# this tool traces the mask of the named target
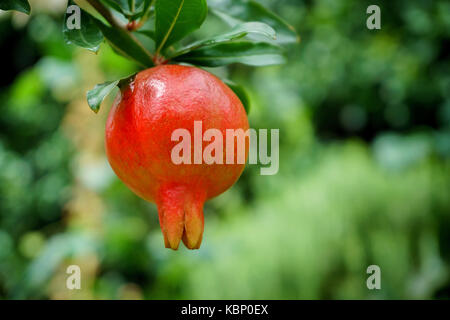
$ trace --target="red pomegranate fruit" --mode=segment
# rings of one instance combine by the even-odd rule
[[[246,131],[249,127],[247,116],[242,104],[231,89],[215,76],[199,68],[177,65],[162,65],[139,72],[132,81],[122,87],[109,114],[106,126],[106,151],[110,164],[117,175],[131,190],[144,199],[157,204],[160,224],[164,237],[165,247],[177,250],[181,238],[188,249],[198,249],[201,244],[204,226],[203,207],[205,201],[224,192],[235,183],[243,171],[245,164],[237,161],[238,151],[236,142],[234,148],[234,163],[227,164],[226,157],[226,130],[230,129]],[[186,163],[176,164],[171,160],[172,150],[179,142],[172,139],[173,132],[177,129],[186,129],[194,141],[194,122],[201,121],[201,134],[210,129],[218,129],[223,137],[223,162],[208,164],[202,159],[201,164],[194,164],[195,143],[191,142],[191,164]],[[214,138],[207,141],[201,140],[202,151],[209,145]],[[245,142],[245,160],[248,155],[248,140]]]

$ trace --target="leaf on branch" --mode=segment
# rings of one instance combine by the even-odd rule
[[[125,16],[128,20],[133,21],[141,17],[146,13],[150,6],[153,0],[135,0],[134,2],[129,0],[101,0],[101,2],[118,12]]]
[[[150,67],[154,66],[152,56],[140,43],[135,37],[135,36],[126,30],[112,27],[106,25],[102,22],[92,17],[93,20],[97,26],[101,31],[108,42],[116,52],[127,58],[135,61],[139,64],[144,67]]]
[[[29,5],[28,0],[1,0],[0,3],[0,9],[5,11],[9,10],[13,10],[21,12],[29,15],[31,10],[30,3]]]
[[[250,100],[249,96],[246,90],[243,86],[237,84],[230,80],[226,79],[222,80],[229,86],[238,97],[242,103],[247,114],[249,114],[250,108],[251,107]]]
[[[155,30],[157,53],[158,53],[200,27],[204,21],[207,15],[207,7],[206,0],[156,0],[155,7]]]
[[[87,101],[90,108],[96,113],[98,113],[101,104],[107,95],[118,85],[120,80],[116,80],[112,81],[109,81],[101,84],[97,84],[93,89],[87,92]]]
[[[274,29],[268,25],[264,23],[260,22],[248,22],[236,26],[231,30],[223,35],[219,35],[211,39],[212,41],[216,42],[220,42],[232,40],[243,37],[250,33],[255,34],[259,34],[269,39],[274,40],[276,39],[276,33]]]
[[[97,84],[93,89],[87,92],[87,101],[90,108],[96,113],[98,113],[101,104],[106,97],[106,96],[110,94],[112,90],[114,90],[117,85],[121,90],[126,87],[130,85],[130,83],[134,80],[136,73],[127,77],[121,79],[110,81],[105,82],[101,84]]]
[[[268,39],[275,40],[276,38],[276,34],[275,30],[268,25],[264,23],[256,22],[250,22],[237,25],[229,31],[223,34],[215,36],[209,39],[199,41],[194,43],[174,54],[176,56],[187,53],[195,49],[202,47],[225,42],[230,42],[234,40],[240,39],[244,37],[249,34],[258,34]]]
[[[209,3],[212,10],[210,11],[230,26],[234,26],[243,22],[256,21],[264,22],[274,28],[277,34],[277,44],[300,42],[300,38],[294,28],[277,15],[257,2],[252,0],[232,0],[218,1],[216,0]]]
[[[67,44],[73,44],[86,49],[96,52],[98,51],[100,45],[104,38],[102,33],[95,23],[91,16],[82,10],[71,1],[70,1],[64,17],[63,32],[64,39]]]
[[[152,30],[137,30],[134,32],[144,35],[153,40],[155,40],[155,32]]]
[[[233,42],[226,42],[198,48],[187,53],[173,58],[177,61],[190,63],[201,66],[214,67],[222,66],[234,63],[240,63],[252,66],[259,66],[283,64],[286,61],[281,47],[265,42],[239,41],[235,41]]]

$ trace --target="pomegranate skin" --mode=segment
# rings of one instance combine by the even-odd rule
[[[110,111],[106,125],[105,138],[106,153],[111,166],[119,178],[134,192],[146,200],[157,204],[160,224],[164,237],[165,247],[177,250],[181,238],[189,249],[198,249],[201,244],[204,226],[203,205],[205,201],[222,193],[232,186],[240,176],[245,165],[237,162],[238,147],[235,142],[233,164],[226,164],[226,129],[242,129],[246,131],[249,127],[247,116],[241,102],[231,89],[215,76],[199,68],[176,65],[162,65],[139,72],[128,85],[122,87]],[[217,129],[223,134],[223,164],[206,164],[203,159],[201,164],[194,164],[194,121],[201,121],[202,135],[208,129]],[[172,133],[177,129],[187,129],[191,137],[191,164],[174,164],[171,158],[172,150],[181,141],[172,141]],[[248,139],[245,141],[245,160],[248,155]],[[202,140],[202,150],[212,142]]]

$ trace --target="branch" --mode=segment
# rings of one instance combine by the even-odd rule
[[[152,60],[154,59],[153,55],[149,52],[135,36],[130,32],[129,31],[126,26],[121,24],[114,16],[109,9],[102,4],[102,3],[97,0],[85,0],[107,21],[108,21],[113,28],[125,30],[130,39],[143,49],[150,58]]]
[[[92,7],[105,18],[105,20],[109,22],[111,26],[117,28],[124,29],[124,27],[114,16],[109,9],[105,7],[102,3],[97,0],[86,0]]]

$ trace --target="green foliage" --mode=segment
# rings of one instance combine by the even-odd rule
[[[442,186],[450,187],[449,165],[437,165],[427,162],[394,176],[378,167],[372,160],[366,148],[355,142],[349,143],[320,150],[321,156],[300,179],[298,168],[272,177],[271,182],[256,178],[258,201],[252,206],[241,205],[225,208],[221,222],[206,215],[205,246],[198,255],[185,250],[176,255],[168,253],[163,255],[160,262],[162,266],[156,287],[150,296],[170,298],[170,283],[178,283],[179,299],[310,299],[429,298],[446,280],[448,271],[438,248],[439,239],[433,226],[439,219],[432,207],[440,207],[443,213],[450,208],[450,203]],[[382,271],[382,290],[368,291],[366,285],[366,267],[372,264],[378,264]],[[230,201],[236,201],[236,194],[224,196],[219,207]],[[151,241],[151,250],[156,250],[160,238]],[[295,160],[283,159],[283,168],[290,162]],[[417,241],[416,248],[410,245]],[[303,158],[313,156],[307,153]],[[269,192],[261,191],[270,188]]]
[[[232,25],[232,29],[221,34],[217,35],[182,46],[179,42],[193,32],[201,27],[207,16],[208,10],[206,0],[186,0],[168,1],[158,0],[124,1],[104,0],[100,2],[90,1],[91,6],[106,20],[106,24],[83,11],[83,17],[85,24],[82,28],[75,30],[70,30],[64,25],[64,32],[67,43],[73,43],[96,52],[103,35],[118,54],[137,62],[144,68],[168,62],[187,63],[200,66],[215,67],[238,63],[254,66],[261,66],[285,63],[282,48],[271,43],[277,39],[275,28],[281,32],[282,38],[280,43],[295,41],[297,37],[295,30],[277,16],[259,4],[253,2],[239,1],[232,5],[236,18],[220,13],[221,18],[227,17],[227,21]],[[145,36],[154,43],[154,53],[150,51],[139,39],[137,35]],[[109,10],[109,8],[119,12],[128,19],[128,23],[125,27]],[[102,90],[94,90],[89,92],[90,98],[101,102],[105,96],[94,97],[97,91],[101,94]],[[65,19],[66,25],[70,15],[66,15]],[[146,29],[138,30],[145,25]],[[99,111],[96,105],[93,110]],[[267,23],[257,21],[261,20]]]
[[[61,92],[70,98],[68,94],[77,83],[77,74],[72,64],[56,58],[48,56],[31,68],[18,75],[13,84],[0,90],[0,96],[4,99],[0,109],[2,115],[0,122],[0,244],[2,248],[0,256],[0,297],[29,297],[28,282],[20,286],[20,291],[16,288],[23,280],[26,264],[36,257],[44,246],[49,235],[63,231],[61,216],[64,206],[70,198],[70,191],[73,184],[73,176],[70,171],[71,161],[75,150],[59,125],[67,110]],[[10,41],[7,46],[13,46]]]
[[[114,50],[114,51],[127,58],[135,61],[144,67],[149,67],[154,66],[151,55],[134,37],[130,36],[128,32],[122,29],[117,29],[106,25],[97,19],[93,18],[95,23],[100,30],[108,41],[108,42]]]
[[[25,13],[26,14],[30,14],[30,10],[31,10],[28,0],[3,0],[0,4],[0,9],[3,10],[14,10]]]
[[[155,9],[155,27],[157,52],[159,53],[165,48],[180,40],[196,29],[200,28],[206,17],[207,13],[207,7],[206,0],[176,0],[168,2],[163,0],[156,0]]]
[[[187,62],[200,66],[213,67],[224,66],[233,63],[240,63],[252,66],[256,66],[273,65],[285,63],[285,59],[278,46],[264,42],[236,41],[228,43],[221,43],[203,46],[186,53],[179,56],[175,57],[174,61]]]
[[[221,43],[225,43],[240,39],[250,34],[258,34],[270,40],[276,40],[276,33],[271,27],[266,24],[258,22],[249,22],[237,25],[229,31],[223,34],[214,36],[208,39],[202,40],[192,44],[176,53],[171,57],[172,59],[183,54],[188,53],[196,49]]]
[[[100,0],[105,4],[124,15],[128,20],[133,21],[143,16],[149,11],[152,0]]]
[[[101,84],[97,84],[92,90],[88,91],[87,96],[87,100],[90,108],[96,113],[99,111],[100,107],[101,104],[107,95],[114,89],[115,89],[119,82],[119,80],[114,80],[116,81],[109,81]]]
[[[233,27],[243,22],[258,21],[263,22],[271,26],[276,30],[277,36],[277,41],[280,43],[284,43],[299,42],[299,37],[293,27],[287,23],[280,17],[261,5],[260,3],[250,0],[228,0],[224,1],[214,0],[209,4],[214,8],[213,13],[222,19],[228,24]]]
[[[79,28],[68,29],[68,20],[76,11],[69,14],[66,12],[64,19],[63,29],[64,39],[67,44],[74,44],[83,48],[85,48],[94,52],[97,52],[103,40],[103,34],[97,26],[93,19],[90,15],[83,11],[80,12],[80,23]],[[69,6],[73,5],[73,1],[69,1]]]
[[[224,81],[233,91],[238,97],[241,101],[248,115],[251,105],[249,96],[247,92],[243,86],[237,84],[230,80],[225,79]]]

